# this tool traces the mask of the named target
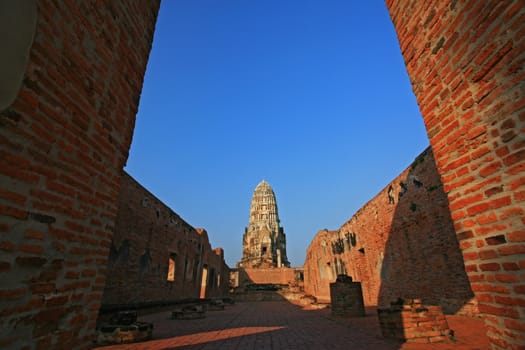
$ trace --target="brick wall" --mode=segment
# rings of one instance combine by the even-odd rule
[[[239,275],[239,285],[252,284],[282,284],[287,285],[287,284],[296,282],[298,275],[303,269],[288,268],[284,267],[282,268],[237,268]]]
[[[0,113],[0,280],[0,348],[27,349],[54,348],[85,349],[90,347],[106,276],[106,266],[116,213],[122,168],[127,158],[147,60],[149,54],[159,4],[159,0],[100,2],[79,0],[75,1],[38,1],[36,30],[21,88],[14,102]]]
[[[226,296],[229,291],[229,269],[224,260],[224,254],[222,248],[212,249],[206,231],[201,229],[196,230],[127,174],[124,173],[121,187],[115,231],[111,244],[107,271],[108,275],[102,301],[103,307],[134,304],[138,305],[152,303],[167,302],[200,297],[202,281],[203,269],[207,269],[206,284],[204,297]],[[170,268],[170,258],[172,262],[172,276],[168,279]]]
[[[401,49],[417,100],[425,122],[430,141],[449,201],[456,234],[462,250],[467,272],[486,324],[492,347],[496,349],[525,345],[525,229],[524,201],[525,197],[525,129],[525,69],[525,7],[522,0],[494,1],[423,1],[419,0],[403,1],[386,0],[387,5],[396,28]]]
[[[320,300],[330,300],[329,284],[334,281],[338,274],[347,274],[362,284],[364,302],[368,306],[376,305],[384,307],[399,298],[422,298],[426,303],[443,306],[448,313],[456,313],[460,310],[477,313],[469,307],[472,295],[448,207],[448,202],[435,165],[431,150],[428,149],[417,157],[413,164],[390,183],[375,197],[366,204],[347,222],[336,231],[320,231],[309,246],[304,268],[306,292],[315,296]]]

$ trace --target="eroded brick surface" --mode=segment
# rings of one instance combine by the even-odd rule
[[[305,291],[321,300],[330,300],[329,285],[340,274],[347,274],[357,281],[362,283],[364,301],[366,306],[377,305],[385,307],[398,298],[421,298],[434,305],[441,305],[450,313],[457,313],[473,296],[465,270],[461,253],[456,237],[445,194],[433,158],[431,150],[427,149],[410,166],[356,213],[353,217],[336,231],[320,231],[309,246],[304,270],[305,276]],[[475,309],[468,311],[477,313]]]
[[[106,265],[116,215],[122,168],[127,158],[145,69],[151,45],[159,0],[137,2],[37,1],[37,26],[22,86],[14,103],[0,113],[0,347],[18,349],[53,348],[82,349],[90,346],[106,277]]]
[[[103,300],[104,306],[164,302],[193,298],[225,296],[229,291],[229,269],[224,260],[224,251],[220,248],[212,249],[206,231],[202,229],[195,229],[127,174],[124,172],[119,200],[119,206],[115,230],[111,243],[107,269],[108,273]]]
[[[418,103],[423,116],[437,164],[449,202],[455,230],[460,243],[468,276],[479,303],[479,309],[484,317],[493,348],[510,348],[525,344],[525,319],[523,286],[525,282],[523,271],[525,251],[523,228],[525,224],[524,206],[525,132],[524,54],[525,50],[525,8],[520,0],[495,2],[485,1],[388,1],[387,5],[398,34],[399,43]]]

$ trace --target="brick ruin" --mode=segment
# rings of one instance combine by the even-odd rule
[[[336,231],[320,231],[309,246],[304,267],[305,275],[305,292],[323,300],[330,300],[329,283],[334,281],[339,274],[346,274],[362,284],[365,306],[388,306],[390,302],[399,298],[423,298],[425,302],[443,306],[448,313],[456,313],[460,310],[475,315],[477,311],[471,300],[473,296],[456,237],[446,195],[434,162],[432,151],[428,147],[412,164]]]
[[[524,67],[525,59],[525,8],[522,1],[485,2],[471,1],[388,1],[387,5],[397,32],[402,54],[425,124],[438,169],[448,201],[455,232],[462,252],[466,271],[487,329],[492,348],[502,349],[525,344],[525,281],[523,273],[525,266],[525,217],[524,210],[525,190],[524,186],[525,152],[524,128],[525,120]]]
[[[440,306],[432,305],[424,305],[421,299],[401,299],[391,302],[390,308],[382,309],[378,309],[378,316],[382,331],[383,336],[389,338],[393,338],[411,343],[428,343],[447,342],[454,338],[454,331],[450,329],[445,316]]]
[[[94,3],[89,1],[71,0],[56,2],[29,0],[8,2],[16,11],[0,11],[0,23],[16,26],[15,46],[2,42],[11,55],[2,56],[0,75],[0,258],[0,347],[21,349],[54,348],[85,349],[90,347],[106,281],[108,261],[118,209],[122,170],[127,158],[145,69],[151,45],[159,4],[158,0]],[[402,54],[423,117],[464,264],[464,268],[493,349],[520,348],[525,342],[525,282],[524,179],[525,70],[525,9],[521,0],[495,2],[442,0],[386,0],[397,33]],[[385,249],[379,268],[387,265],[387,273],[403,281],[410,280],[388,265],[396,251]],[[368,288],[382,300],[390,298],[389,291],[379,285]],[[448,269],[448,262],[438,258],[440,250],[448,254],[447,248],[436,247],[435,264]],[[408,210],[416,213],[425,207],[407,201]],[[406,229],[389,235],[401,239],[411,232]],[[401,283],[385,281],[397,291],[404,292]],[[28,14],[18,21],[7,20],[14,13]],[[360,253],[356,228],[356,245],[348,254]],[[364,286],[365,302],[373,296]],[[400,253],[413,256],[406,245]],[[428,289],[425,298],[438,298]],[[384,247],[400,245],[390,239]],[[463,278],[460,273],[457,283],[463,287]],[[368,270],[371,279],[378,271]],[[382,198],[388,198],[388,187]]]
[[[102,301],[102,309],[120,309],[131,306],[136,307],[168,304],[185,300],[228,296],[229,291],[229,268],[224,260],[224,251],[220,248],[212,249],[205,229],[195,229],[128,175],[124,173],[121,185],[118,214],[115,225],[115,232],[111,241],[107,267],[107,278]]]
[[[108,257],[115,226],[123,167],[127,159],[145,71],[153,36],[160,1],[125,1],[98,3],[87,1],[29,1],[2,2],[2,6],[21,7],[0,12],[0,23],[12,23],[11,16],[21,10],[34,13],[35,28],[9,29],[8,33],[28,30],[32,40],[20,44],[28,50],[27,64],[22,68],[19,80],[12,83],[13,99],[0,105],[0,292],[0,348],[25,349],[55,348],[84,349],[91,347],[98,313],[106,281]],[[2,74],[18,68],[2,57]],[[19,19],[26,18],[24,11]]]

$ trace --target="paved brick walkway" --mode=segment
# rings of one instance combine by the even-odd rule
[[[146,342],[97,348],[101,350],[120,349],[154,350],[165,349],[188,349],[277,350],[304,350],[373,349],[431,350],[460,349],[489,349],[482,321],[456,316],[448,317],[449,326],[456,331],[457,342],[446,344],[403,344],[381,337],[375,310],[368,311],[366,317],[345,319],[332,317],[329,310],[306,310],[286,302],[243,302],[228,307],[223,311],[208,311],[206,319],[190,320],[171,320],[169,311],[142,316],[139,320],[154,323],[154,339]]]

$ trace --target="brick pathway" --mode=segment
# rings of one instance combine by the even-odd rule
[[[171,320],[169,311],[142,316],[139,320],[154,323],[154,339],[147,342],[103,347],[97,348],[101,350],[120,349],[140,350],[183,349],[274,350],[278,349],[287,350],[324,349],[328,350],[349,349],[400,349],[404,350],[489,349],[482,321],[456,316],[448,317],[450,327],[456,331],[457,342],[446,344],[402,344],[381,337],[375,310],[368,311],[366,317],[345,319],[332,317],[329,310],[306,310],[286,302],[243,302],[228,307],[223,311],[208,311],[206,319],[190,320]]]

